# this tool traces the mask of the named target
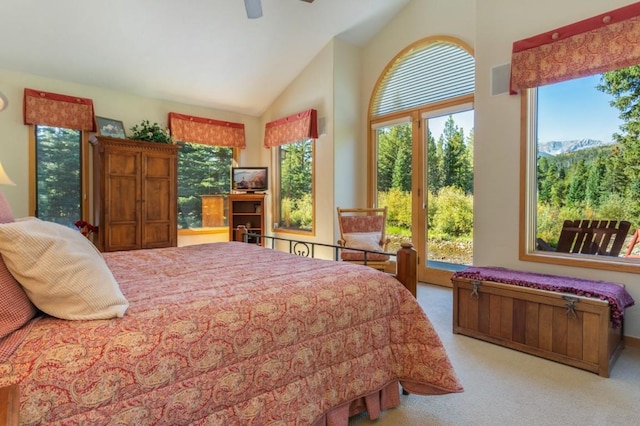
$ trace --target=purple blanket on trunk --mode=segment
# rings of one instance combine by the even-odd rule
[[[557,292],[568,293],[586,297],[595,297],[608,302],[610,306],[612,328],[618,328],[622,324],[624,309],[634,305],[635,301],[622,285],[609,282],[575,278],[518,271],[495,267],[469,267],[464,270],[455,273],[452,277],[489,281]]]

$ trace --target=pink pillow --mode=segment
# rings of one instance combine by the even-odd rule
[[[37,311],[20,285],[8,270],[0,254],[0,293],[2,296],[0,299],[0,340],[14,331],[20,328],[27,323],[30,319],[34,317]]]
[[[0,256],[0,298],[0,362],[4,361],[17,347],[22,341],[27,332],[12,333],[21,328],[31,320],[36,314],[37,310],[31,302],[20,285],[8,270],[1,255]],[[10,223],[14,221],[13,215],[9,204],[0,189],[0,223]]]

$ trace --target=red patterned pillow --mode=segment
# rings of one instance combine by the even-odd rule
[[[20,285],[8,270],[0,254],[0,293],[2,296],[0,299],[0,340],[9,334],[25,325],[37,313],[36,309],[29,299]]]
[[[0,338],[0,363],[14,351],[21,342],[24,337],[24,333],[12,334],[15,330],[20,329],[26,324],[36,315],[37,311],[29,299],[20,285],[8,270],[1,255],[0,256],[0,296]],[[0,223],[9,223],[14,221],[13,215],[10,207],[3,193],[0,190]]]

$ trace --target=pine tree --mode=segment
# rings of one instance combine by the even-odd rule
[[[227,194],[230,190],[230,169],[233,158],[233,148],[186,143],[181,147],[178,157],[178,212],[179,226],[187,228],[196,228],[202,226],[202,202],[201,195]]]
[[[586,185],[586,199],[588,206],[597,207],[601,204],[603,194],[602,187],[603,182],[606,171],[606,166],[604,160],[598,159],[590,165],[588,169],[588,175]]]
[[[567,194],[567,204],[571,206],[576,206],[580,205],[585,201],[586,195],[587,169],[584,160],[580,160],[576,165],[572,173]]]
[[[378,160],[377,175],[378,191],[385,192],[393,188],[409,191],[411,190],[412,156],[412,130],[411,123],[403,123],[378,130]]]
[[[63,224],[72,227],[75,221],[81,219],[81,163],[80,154],[81,132],[76,130],[44,126],[36,126],[37,136],[38,141],[36,155],[38,163],[37,168],[37,216],[43,219]]]
[[[463,131],[455,123],[452,116],[449,117],[445,124],[444,130],[441,136],[444,148],[444,172],[443,185],[446,186],[458,187],[464,191],[467,191],[464,184],[467,169],[466,165],[467,157]]]
[[[640,64],[625,68],[603,73],[601,79],[601,84],[597,85],[598,90],[612,95],[613,99],[609,104],[620,111],[619,117],[624,121],[620,127],[621,133],[614,133],[614,138],[620,145],[620,154],[619,158],[624,165],[624,174],[627,180],[623,184],[626,197],[636,201],[640,199],[640,164],[638,160],[640,156]]]
[[[427,139],[427,181],[428,191],[433,194],[437,194],[442,187],[442,174],[440,153],[437,147],[435,139],[430,130],[428,130]]]

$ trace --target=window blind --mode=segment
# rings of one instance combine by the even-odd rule
[[[398,111],[406,110],[440,101],[474,93],[475,89],[475,60],[468,52],[453,43],[438,41],[422,47],[414,49],[398,59],[388,70],[384,76],[374,96],[372,111],[373,118]]]

